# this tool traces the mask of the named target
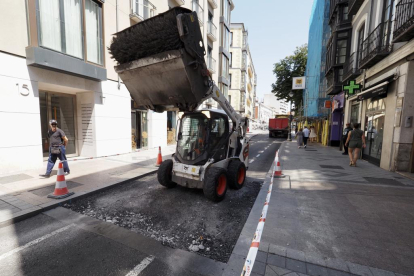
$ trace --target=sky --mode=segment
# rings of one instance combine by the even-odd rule
[[[257,92],[257,97],[261,100],[264,96],[262,95],[271,93],[271,85],[276,79],[273,73],[274,64],[285,57],[292,54],[296,47],[304,44],[308,42],[309,21],[313,4],[313,0],[233,0],[235,7],[231,14],[231,23],[244,23],[245,27],[248,31],[248,42],[254,65],[258,77]]]

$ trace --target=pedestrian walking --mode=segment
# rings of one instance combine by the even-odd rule
[[[67,176],[70,172],[66,157],[66,146],[68,142],[68,138],[66,137],[64,132],[56,126],[58,125],[56,120],[50,120],[49,125],[50,123],[50,130],[48,131],[49,145],[50,145],[49,150],[49,157],[47,166],[47,170],[45,174],[42,174],[39,176],[47,178],[50,177],[53,168],[58,157],[63,163],[63,166],[65,174]]]
[[[296,136],[298,148],[302,148],[301,147],[303,143],[303,132],[301,128],[300,128],[298,132],[297,131]]]
[[[365,148],[366,144],[365,143],[365,138],[364,133],[363,131],[359,129],[361,124],[357,123],[356,123],[353,130],[349,132],[345,145],[349,146],[348,147],[350,162],[350,166],[356,167],[357,159],[358,159],[360,154],[361,148]]]
[[[353,130],[352,129],[350,126],[350,123],[348,123],[347,122],[346,127],[343,132],[343,136],[342,138],[344,146],[344,153],[341,154],[345,155],[348,155],[348,147],[346,146],[346,142],[349,132]]]
[[[316,134],[314,126],[310,126],[310,135],[309,137],[311,142],[316,142],[317,135]]]
[[[307,127],[306,125],[303,130],[303,136],[304,148],[308,147],[307,146],[307,142],[309,138],[310,134],[310,130]]]

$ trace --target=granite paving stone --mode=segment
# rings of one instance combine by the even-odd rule
[[[286,268],[293,271],[297,272],[306,273],[306,263],[302,261],[295,260],[287,258],[286,261]]]
[[[267,266],[269,267],[275,272],[276,272],[277,275],[281,276],[289,273],[291,272],[293,272],[287,269],[276,266],[270,265]]]
[[[307,270],[307,274],[314,276],[329,276],[328,274],[328,270],[324,267],[321,266],[308,263],[306,265]]]
[[[373,275],[370,269],[366,266],[353,263],[347,262],[347,264],[351,273],[354,274],[361,276],[373,276]]]
[[[286,258],[278,255],[276,255],[269,253],[267,257],[267,263],[271,265],[277,266],[283,268],[287,267],[286,266]]]
[[[288,248],[286,251],[286,257],[289,258],[305,262],[306,261],[305,254],[304,252],[298,250],[290,249]]]
[[[264,263],[266,263],[267,259],[267,254],[266,252],[258,251],[256,257],[256,261]]]
[[[252,272],[255,273],[262,275],[264,275],[266,270],[266,264],[261,262],[255,261],[255,263],[254,263]]]

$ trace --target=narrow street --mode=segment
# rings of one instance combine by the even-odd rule
[[[0,229],[0,269],[8,275],[220,275],[235,245],[274,158],[274,154],[283,140],[268,138],[268,134],[261,134],[252,138],[250,149],[250,162],[245,185],[241,190],[228,190],[225,200],[217,204],[207,200],[201,191],[177,187],[173,189],[167,189],[159,185],[155,174],[73,201],[61,207],[56,208],[20,222]],[[194,253],[188,249],[194,240],[205,247]]]

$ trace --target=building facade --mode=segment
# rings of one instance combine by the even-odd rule
[[[171,112],[157,113],[143,109],[138,102],[132,101],[128,91],[114,70],[115,63],[107,50],[113,34],[141,21],[156,15],[176,6],[181,6],[197,11],[206,49],[206,61],[214,79],[225,93],[229,80],[229,58],[230,14],[234,6],[232,1],[207,0],[191,1],[155,0],[151,2],[146,0],[6,0],[0,2],[0,16],[6,24],[0,25],[0,121],[4,132],[11,135],[0,135],[0,174],[8,174],[30,169],[41,168],[48,155],[48,144],[47,133],[49,119],[56,119],[69,140],[67,156],[93,157],[127,153],[139,148],[150,148],[167,145],[172,139],[176,121],[175,114]],[[24,135],[12,135],[24,131]]]
[[[400,0],[351,0],[349,4],[349,16],[352,20],[352,40],[350,45],[351,55],[345,67],[344,76],[344,84],[354,81],[362,86],[360,90],[348,90],[345,112],[345,120],[354,123],[361,123],[368,143],[362,154],[363,158],[388,170],[406,171],[414,172],[414,129],[412,121],[414,114],[414,32],[414,1]]]
[[[248,43],[248,33],[243,23],[232,23],[231,26],[230,63],[230,77],[229,100],[232,106],[241,114],[250,118],[254,118],[254,112],[256,93],[257,79],[257,75],[255,71],[252,57]]]
[[[265,94],[264,97],[264,103],[273,110],[275,116],[276,115],[288,115],[290,111],[289,104],[289,102],[285,102],[287,101],[277,99],[277,97],[273,94]]]
[[[255,107],[255,118],[258,123],[268,125],[269,119],[274,118],[275,118],[275,114],[274,110],[270,107],[266,106],[263,102],[258,102]]]

